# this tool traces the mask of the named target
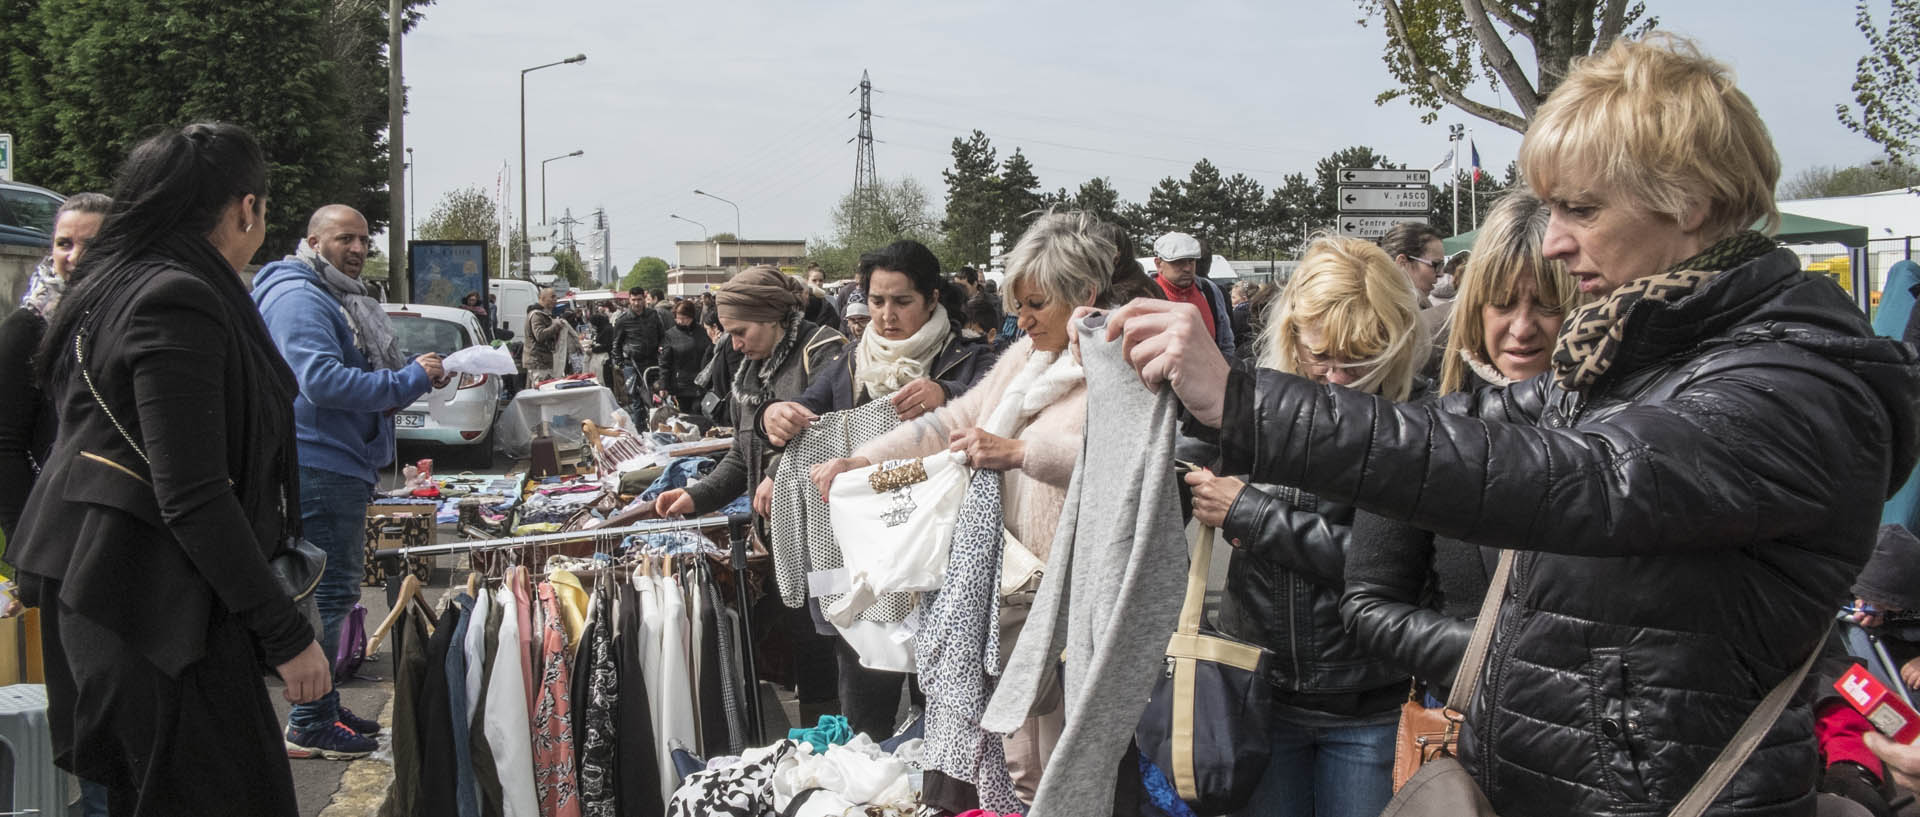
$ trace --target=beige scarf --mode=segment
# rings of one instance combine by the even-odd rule
[[[890,395],[914,380],[927,376],[930,367],[951,336],[951,327],[947,313],[943,306],[936,304],[932,317],[910,337],[896,341],[883,338],[874,326],[864,333],[856,350],[854,378],[856,393],[875,400]]]

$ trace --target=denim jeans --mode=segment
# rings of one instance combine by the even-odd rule
[[[366,511],[373,486],[359,478],[304,466],[299,469],[301,513],[304,536],[328,555],[325,570],[314,594],[323,629],[319,643],[331,666],[345,616],[359,600],[364,570],[364,550]],[[292,707],[288,725],[296,731],[333,723],[339,719],[338,691],[333,691],[313,702]]]
[[[1393,722],[1374,725],[1320,726],[1299,725],[1277,711],[1270,719],[1272,758],[1249,806],[1241,812],[1242,817],[1377,817],[1392,798],[1392,772],[1397,728]]]

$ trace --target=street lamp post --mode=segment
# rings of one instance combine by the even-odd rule
[[[520,167],[521,173],[520,200],[520,235],[525,255],[528,236],[526,214],[528,208],[527,191],[526,128],[525,106],[526,100],[525,87],[526,75],[534,71],[559,65],[581,63],[587,59],[583,53],[563,60],[522,69],[520,73]]]
[[[408,225],[407,238],[410,243],[414,237],[414,219],[417,200],[417,190],[414,177],[414,149],[408,146],[405,151],[407,157],[406,168],[408,172],[407,191],[410,200],[407,208],[408,212]]]
[[[550,162],[566,158],[577,157],[583,155],[584,150],[575,150],[569,153],[545,159],[541,161],[542,175],[542,224],[547,222],[547,197],[546,192],[547,188],[546,165]]]
[[[705,224],[674,214],[670,214],[668,218],[692,223],[701,228],[703,232],[703,243],[711,243],[710,234]],[[717,247],[715,250],[715,265],[718,266]]]
[[[736,264],[744,269],[744,264],[740,256],[740,250],[742,238],[740,223],[740,208],[736,203],[695,188],[694,194],[714,199],[731,205],[736,213],[736,230],[734,234],[734,240],[736,251]]]

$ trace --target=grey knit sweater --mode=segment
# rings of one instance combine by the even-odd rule
[[[1046,577],[1001,682],[982,719],[982,728],[1008,734],[1025,719],[1044,685],[1054,683],[1053,668],[1064,649],[1065,729],[1043,774],[1030,817],[1109,813],[1118,767],[1160,671],[1167,640],[1176,625],[1186,577],[1187,549],[1172,468],[1179,407],[1170,390],[1151,394],[1121,355],[1120,343],[1103,341],[1104,315],[1075,323],[1087,385],[1087,406],[1100,406],[1100,423],[1088,423],[1053,543]]]

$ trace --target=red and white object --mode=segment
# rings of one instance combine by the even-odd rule
[[[1865,717],[1882,734],[1902,744],[1910,744],[1920,737],[1920,715],[1894,692],[1857,662],[1834,685],[1844,699]]]

